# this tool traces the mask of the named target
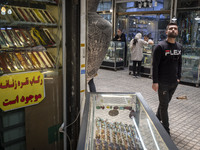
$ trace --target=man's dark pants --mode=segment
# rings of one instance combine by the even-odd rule
[[[162,123],[167,132],[170,134],[169,124],[168,111],[168,106],[171,99],[177,87],[178,83],[178,82],[176,83],[165,84],[159,83],[158,95],[159,97],[159,104],[156,116],[157,116],[160,121],[162,121]]]

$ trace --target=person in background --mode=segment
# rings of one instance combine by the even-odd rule
[[[127,64],[127,51],[126,38],[125,34],[122,32],[122,29],[117,29],[117,34],[113,39],[113,41],[118,41],[125,42],[125,51],[124,56],[125,54],[124,59],[124,65],[126,68]]]
[[[138,78],[140,75],[141,65],[143,57],[143,47],[144,45],[153,44],[153,43],[145,41],[146,40],[140,39],[142,38],[142,34],[140,33],[138,33],[134,36],[136,37],[130,41],[130,49],[131,57],[131,61],[133,61],[133,77],[134,77]],[[137,74],[136,72],[137,70]]]
[[[144,40],[147,42],[153,43],[154,44],[153,40],[150,39],[148,35],[144,35]]]
[[[153,80],[152,89],[157,92],[158,91],[159,104],[156,115],[158,119],[159,119],[166,130],[169,134],[170,136],[169,120],[168,113],[168,109],[169,103],[176,89],[181,77],[181,70],[182,60],[181,56],[182,52],[182,46],[180,43],[176,42],[176,38],[178,35],[178,27],[176,23],[169,23],[166,28],[166,32],[167,38],[166,40],[162,41],[155,47],[153,57]]]
[[[123,34],[122,29],[117,29],[117,34],[114,38],[113,41],[119,41],[126,42],[126,38],[124,32]]]

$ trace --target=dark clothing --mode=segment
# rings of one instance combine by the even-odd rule
[[[182,48],[181,44],[176,42],[175,44],[170,43],[166,41],[163,41],[159,43],[155,48],[153,56],[153,83],[176,83],[178,78],[179,80],[181,77],[181,66],[182,62],[181,55]]]
[[[122,33],[121,36],[117,35],[113,38],[113,41],[118,41],[125,42],[125,46],[124,59],[124,66],[127,66],[127,48],[126,41],[126,37],[124,33]],[[121,38],[121,40],[117,40],[120,38]]]
[[[159,83],[158,95],[159,97],[159,104],[156,115],[159,120],[163,122],[162,123],[167,132],[170,133],[169,124],[168,112],[168,108],[169,102],[170,102],[173,95],[177,87],[178,83],[177,81],[177,83],[169,84],[163,84]]]
[[[177,42],[173,44],[166,41],[162,41],[155,47],[153,55],[153,83],[158,83],[158,90],[159,104],[156,116],[162,123],[167,132],[170,134],[169,124],[168,109],[169,103],[176,89],[178,84],[177,79],[181,79],[181,70],[182,60],[181,56],[182,52],[182,48],[181,44],[177,43]]]
[[[91,92],[96,92],[96,86],[95,86],[93,78],[88,82],[88,83],[90,91]]]
[[[142,61],[133,61],[133,76],[140,76],[141,66]],[[137,70],[137,75],[136,73]]]
[[[121,36],[117,35],[116,35],[114,39],[113,37],[113,41],[121,41],[126,43],[126,38],[124,33],[122,33]],[[117,40],[120,38],[121,38],[121,40]]]

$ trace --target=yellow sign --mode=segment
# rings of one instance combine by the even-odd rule
[[[0,108],[4,111],[6,111],[19,108],[28,106],[40,103],[44,98],[45,97],[44,84],[44,77],[42,73],[38,72],[30,72],[28,73],[16,74],[1,76],[0,79]]]

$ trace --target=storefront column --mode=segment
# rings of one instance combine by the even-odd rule
[[[65,1],[63,0],[64,5],[65,8],[63,14],[63,38],[63,55],[64,53],[63,62],[63,67],[65,80],[64,92],[63,90],[64,96],[64,130],[64,150],[69,149],[76,149],[77,142],[79,134],[80,122],[80,115],[79,117],[80,111],[80,0],[69,0]]]

